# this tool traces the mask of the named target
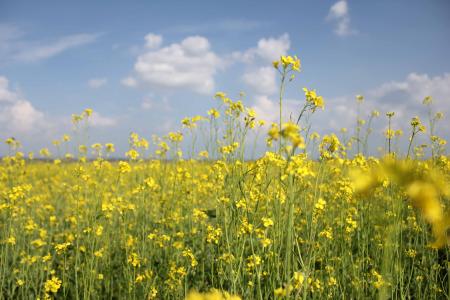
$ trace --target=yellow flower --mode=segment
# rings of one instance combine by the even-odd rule
[[[417,251],[413,249],[407,249],[409,250],[405,250],[406,255],[411,258],[415,258],[417,255]]]
[[[122,174],[131,172],[131,167],[127,162],[121,161],[118,163],[119,167],[119,172],[122,173]]]
[[[304,274],[301,272],[294,272],[293,281],[294,288],[299,289],[301,288],[304,282],[305,278]]]
[[[238,296],[234,295],[230,295],[230,294],[226,292],[222,292],[215,289],[214,289],[209,292],[204,293],[200,293],[196,291],[190,291],[186,298],[186,300],[240,300],[242,299]]]
[[[12,146],[16,144],[16,142],[15,138],[11,137],[12,138],[7,138],[5,141],[6,144],[10,146]]]
[[[324,210],[325,206],[326,206],[326,202],[323,198],[319,198],[316,204],[315,205],[315,209],[320,210]]]
[[[273,66],[278,69],[278,65],[281,61],[282,66],[286,71],[289,67],[294,71],[300,72],[300,60],[296,57],[298,56],[291,57],[293,56],[281,56],[280,61],[276,63],[274,62],[273,61]]]
[[[186,257],[190,258],[191,262],[191,267],[194,267],[198,265],[198,261],[196,259],[194,255],[190,249],[186,249],[182,252],[182,256],[185,257]]]
[[[102,248],[94,252],[94,256],[99,258],[103,257],[103,253],[104,249]]]
[[[411,123],[411,125],[415,127],[415,126],[419,126],[420,125],[420,121],[419,117],[415,116],[417,117],[412,118]]]
[[[250,271],[254,269],[261,264],[263,260],[261,258],[259,255],[254,254],[248,257],[247,258],[247,263],[246,265],[248,270]]]
[[[218,244],[220,238],[222,234],[222,230],[220,228],[216,228],[212,227],[214,226],[208,225],[207,230],[207,235],[206,239],[208,243],[211,243]]]
[[[10,237],[6,239],[6,243],[11,245],[15,245],[16,243],[16,238],[14,236],[10,236]]]
[[[89,117],[93,114],[93,110],[89,108],[87,108],[82,112],[88,117]]]
[[[271,127],[268,132],[270,139],[274,140],[278,140],[280,132],[279,129],[278,124],[272,122]]]
[[[278,69],[279,63],[279,61],[277,60],[275,61],[273,61],[272,64],[275,69]]]
[[[129,151],[125,153],[125,156],[130,158],[132,160],[136,160],[140,155],[138,151],[134,149],[130,149]]]
[[[420,209],[423,215],[427,221],[433,224],[442,220],[444,216],[441,204],[440,204],[437,192],[435,187],[431,184],[426,182],[418,181],[414,181],[407,187],[406,192],[411,198],[414,205]]]
[[[374,279],[373,284],[375,288],[380,289],[385,283],[382,276],[376,271],[374,270],[372,270],[372,275]]]
[[[209,156],[209,155],[208,151],[204,151],[206,150],[199,152],[199,156],[204,158],[208,158]]]
[[[136,276],[135,283],[142,283],[140,282],[144,281],[145,277],[144,275],[140,274],[139,274]]]
[[[183,136],[182,133],[178,132],[170,132],[169,135],[169,139],[173,142],[181,142],[183,140]]]
[[[330,134],[332,135],[325,135],[322,140],[321,144],[319,145],[321,156],[324,158],[331,158],[342,146],[339,140],[335,134]]]
[[[226,94],[223,92],[218,92],[215,94],[215,98],[222,98],[220,99],[226,98]]]
[[[111,153],[115,152],[115,149],[114,144],[110,143],[106,143],[105,146],[107,152]]]
[[[262,217],[263,226],[267,228],[273,226],[274,224],[273,220],[270,218]]]
[[[72,117],[72,122],[75,126],[76,125],[83,119],[83,116],[81,115],[72,114],[71,119]]]
[[[97,151],[99,152],[100,150],[101,152],[102,146],[103,148],[102,144],[98,143],[94,143],[96,144],[91,145],[91,149],[92,148]]]
[[[333,235],[331,227],[327,227],[327,228],[320,232],[319,235],[321,237],[323,237],[327,239],[333,239]]]
[[[393,138],[395,133],[395,131],[391,129],[387,129],[384,133],[385,137],[389,139]]]
[[[103,226],[99,225],[97,228],[95,233],[97,236],[101,236],[103,232]]]
[[[58,244],[54,247],[57,253],[60,254],[64,253],[68,248],[68,247],[72,245],[71,244],[70,242],[66,242],[64,243]]]
[[[423,104],[427,105],[432,103],[433,100],[431,96],[426,96],[423,101]]]
[[[209,115],[213,118],[216,119],[220,117],[220,115],[219,111],[218,111],[215,109],[211,109],[206,113]]]
[[[49,261],[53,258],[52,257],[49,252],[48,254],[42,257],[42,261],[45,262]]]
[[[58,278],[54,276],[52,276],[52,278],[46,281],[44,286],[45,292],[49,293],[50,292],[54,293],[55,294],[57,293],[62,283],[62,281]]]
[[[40,155],[43,157],[50,157],[50,155],[51,155],[49,150],[46,148],[44,148],[40,150]]]
[[[318,108],[324,109],[324,101],[322,96],[318,96],[316,92],[316,90],[309,90],[305,87],[304,86],[303,90],[305,94],[307,104],[309,104],[310,105],[313,112]]]
[[[136,254],[138,253],[130,253],[132,254],[128,255],[128,261],[132,266],[136,268],[137,267],[141,266],[141,260],[140,260],[138,255]]]

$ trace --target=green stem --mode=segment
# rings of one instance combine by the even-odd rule
[[[282,102],[284,94],[285,88],[286,70],[283,70],[282,76],[281,79],[279,97],[279,129],[281,132],[282,124]],[[282,144],[281,137],[279,137],[279,154],[281,155],[282,148]]]

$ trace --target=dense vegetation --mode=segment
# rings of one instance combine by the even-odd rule
[[[183,119],[181,130],[153,140],[154,145],[133,132],[130,137],[130,149],[122,161],[107,160],[114,151],[114,144],[92,144],[92,159],[88,159],[88,147],[83,143],[92,110],[86,109],[82,114],[73,116],[74,134],[53,142],[59,154],[77,140],[77,154],[51,155],[49,149],[41,149],[40,154],[46,161],[25,157],[17,140],[8,138],[9,152],[0,165],[0,297],[6,299],[89,299],[240,299],[322,299],[327,298],[366,299],[444,299],[449,297],[448,265],[450,160],[445,154],[445,140],[434,135],[434,127],[443,115],[431,113],[432,100],[429,96],[423,101],[430,109],[429,126],[425,127],[417,117],[412,118],[407,150],[400,154],[392,146],[402,133],[390,127],[394,112],[387,112],[386,146],[383,157],[377,158],[367,156],[371,120],[381,114],[372,112],[367,122],[359,115],[353,135],[345,142],[334,134],[322,136],[310,132],[309,116],[324,107],[324,100],[313,90],[304,89],[305,101],[296,118],[283,121],[282,104],[285,86],[301,66],[297,57],[284,56],[274,64],[281,76],[279,124],[266,124],[239,100],[233,101],[223,93],[216,94],[220,104],[206,115]],[[261,139],[260,131],[266,131],[267,152],[256,160],[245,160],[249,137]],[[427,147],[415,143],[417,135],[428,135]],[[364,98],[357,95],[357,105],[362,105]],[[181,148],[182,141],[190,141],[191,145]]]

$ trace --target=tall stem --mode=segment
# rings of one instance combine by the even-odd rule
[[[360,102],[358,102],[357,105],[357,112],[356,129],[357,147],[357,154],[360,154],[360,133],[361,129],[360,124]]]
[[[415,128],[413,128],[412,133],[408,147],[407,156],[406,158],[409,159],[411,147],[412,145],[413,139],[416,133],[415,130]]]
[[[297,120],[296,123],[298,125],[302,117],[308,106],[308,104],[306,103],[301,111]]]
[[[389,117],[388,133],[388,152],[390,155],[391,151],[391,117]]]
[[[284,69],[282,73],[281,81],[280,85],[279,100],[279,129],[281,132],[282,126],[282,102],[284,94],[285,86],[286,70]],[[279,153],[281,156],[281,150],[282,152],[281,145],[282,147],[281,137],[279,139]]]

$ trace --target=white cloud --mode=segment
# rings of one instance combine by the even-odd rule
[[[392,127],[396,129],[402,129],[406,134],[409,129],[410,119],[415,116],[419,116],[422,121],[427,125],[427,109],[422,103],[425,96],[433,96],[433,111],[442,111],[447,118],[450,114],[450,72],[437,76],[431,76],[427,74],[410,73],[403,80],[387,82],[369,90],[357,93],[365,96],[365,100],[361,108],[362,117],[366,119],[369,114],[375,109],[380,112],[380,117],[372,123],[374,131],[369,144],[373,151],[376,146],[382,146],[384,138],[382,133],[387,125],[386,112],[395,111]],[[312,121],[312,130],[324,134],[332,131],[336,132],[345,127],[349,129],[349,134],[353,134],[357,115],[355,95],[348,95],[337,97],[325,97],[325,111],[318,110]],[[277,99],[264,95],[258,95],[253,98],[253,105],[258,117],[267,121],[279,123],[279,105]],[[299,95],[299,100],[293,99],[283,99],[283,120],[296,119],[304,101],[302,95]],[[444,124],[449,122],[445,119],[437,124],[436,133],[446,139],[450,139],[450,127]],[[402,143],[407,141],[406,135]]]
[[[438,76],[431,76],[427,74],[409,73],[404,80],[387,82],[379,86],[362,93],[365,97],[365,101],[363,105],[363,115],[365,116],[375,109],[381,113],[380,120],[376,122],[375,127],[379,133],[386,125],[385,112],[394,111],[395,115],[393,119],[393,127],[399,129],[408,130],[410,119],[415,116],[419,116],[427,125],[427,108],[421,103],[426,96],[433,96],[433,110],[443,112],[447,116],[450,112],[450,74],[448,73]],[[351,127],[353,129],[357,114],[355,105],[355,98],[353,95],[334,98],[330,99],[326,99],[326,107],[323,117],[323,126],[336,130],[345,127]],[[438,127],[439,133],[446,138],[450,138],[450,127],[446,126],[441,122]]]
[[[8,103],[17,102],[19,97],[17,93],[10,90],[9,87],[9,82],[7,78],[2,76],[0,76],[0,103],[4,102]]]
[[[425,107],[422,103],[423,99],[427,96],[432,96],[434,100],[433,106],[435,110],[442,111],[447,115],[450,111],[450,74],[446,73],[440,76],[436,76],[432,77],[426,74],[409,73],[404,81],[394,81],[383,84],[367,92],[367,99],[374,99],[374,105],[384,112],[391,111],[396,111],[395,122],[397,126],[402,127],[409,122],[410,118],[417,115],[424,120],[427,118],[427,111]],[[445,129],[450,135],[450,127]]]
[[[57,39],[49,40],[30,40],[25,38],[25,32],[15,25],[7,24],[0,24],[0,62],[5,62],[7,63],[16,61],[23,62],[34,62],[50,58],[70,49],[94,42],[101,35],[99,34],[82,33],[64,36]]]
[[[334,31],[337,35],[342,37],[356,34],[357,32],[355,29],[351,28],[350,17],[347,0],[339,0],[330,7],[328,15],[326,19],[335,23]]]
[[[252,107],[255,111],[258,118],[264,120],[268,122],[273,122],[275,121],[277,117],[277,112],[276,114],[278,108],[275,102],[269,99],[268,96],[256,96],[255,99],[254,104]]]
[[[237,52],[233,53],[233,58],[249,63],[253,61],[257,58],[262,59],[264,63],[271,62],[277,59],[282,55],[286,55],[290,47],[290,39],[288,34],[284,32],[284,34],[277,38],[270,37],[268,38],[263,38],[258,41],[257,47],[249,49],[243,52]]]
[[[55,134],[60,132],[62,128],[70,128],[69,122],[70,116],[63,117],[59,116],[50,116],[39,110],[18,91],[14,90],[10,87],[9,81],[5,76],[0,76],[0,128],[4,128],[7,135],[18,135],[22,137],[26,137],[26,140],[31,140],[35,141],[36,136],[48,138],[54,137]],[[90,122],[92,127],[108,127],[117,125],[117,119],[100,115],[98,112],[93,112]]]
[[[162,43],[162,36],[151,33],[150,33],[145,36],[146,45],[145,46],[149,49],[156,49],[160,47]]]
[[[276,70],[272,67],[261,67],[257,69],[252,71],[250,71],[245,73],[242,78],[244,82],[258,94],[268,95],[272,95],[277,91]]]
[[[197,36],[190,36],[181,41],[159,49],[150,49],[138,56],[137,60],[134,66],[135,76],[124,79],[122,83],[128,86],[147,85],[152,88],[161,89],[186,88],[201,94],[209,94],[213,92],[215,84],[214,77],[215,73],[224,65],[223,61],[213,52],[210,49],[209,41],[205,37]]]
[[[379,87],[369,91],[369,96],[380,99],[384,98],[390,94],[401,92],[406,94],[408,99],[391,99],[395,102],[404,105],[404,101],[412,100],[416,105],[420,105],[424,97],[431,95],[443,104],[450,104],[450,73],[444,73],[443,75],[431,77],[427,74],[410,73],[403,82],[394,81],[383,84]]]
[[[254,103],[251,107],[255,110],[258,119],[264,120],[268,122],[272,122],[279,123],[279,104],[278,100],[274,100],[265,95],[259,95],[254,98]],[[294,99],[284,99],[283,102],[282,112],[283,122],[289,121],[290,120],[294,122],[297,120],[295,119],[300,111],[301,107],[301,101]]]
[[[271,37],[267,38],[263,38],[258,41],[257,46],[249,49],[243,52],[234,52],[234,58],[242,61],[249,66],[249,70],[242,76],[242,80],[250,87],[254,94],[253,101],[253,105],[258,117],[267,121],[272,122],[277,121],[279,117],[279,103],[270,97],[277,92],[278,87],[277,80],[277,71],[271,66],[267,64],[278,59],[282,55],[286,55],[290,47],[290,36],[286,33],[277,38]],[[283,106],[284,107],[283,116],[284,120],[288,120],[292,112],[295,111],[298,101],[290,99],[284,101]]]
[[[90,119],[90,125],[92,125],[94,127],[111,127],[117,125],[117,119],[100,115],[100,113],[94,111]]]
[[[38,129],[45,126],[44,118],[44,114],[35,108],[33,106],[30,102],[25,99],[16,91],[11,90],[9,86],[9,82],[6,77],[0,76],[0,125],[8,130],[11,134],[20,133],[24,133]]]
[[[346,1],[347,0],[340,0],[331,6],[329,13],[330,17],[337,19],[339,18],[343,18],[347,16],[348,16],[348,5]]]
[[[219,58],[211,49],[208,39],[201,36],[190,36],[179,42],[161,48],[162,36],[150,33],[145,36],[146,46],[135,62],[133,74],[123,79],[122,84],[129,87],[146,86],[156,90],[170,90],[176,88],[182,88],[203,94],[211,94],[214,90],[215,83],[214,76],[219,70],[224,68],[229,64],[240,61],[250,66],[249,71],[241,77],[245,83],[259,94],[270,95],[276,91],[276,74],[272,68],[267,67],[267,63],[277,59],[282,55],[286,55],[290,47],[290,39],[287,33],[274,37],[263,38],[259,40],[256,46],[241,52],[233,52],[229,58]],[[144,104],[144,107],[149,107],[149,104]]]
[[[282,35],[277,39],[275,38],[262,39],[258,41],[258,46],[256,51],[259,56],[264,59],[268,61],[272,61],[279,58],[281,55],[285,55],[287,51],[290,47],[290,42],[289,35],[286,33]]]
[[[17,53],[14,56],[14,58],[20,61],[29,62],[33,62],[49,58],[57,55],[69,49],[91,43],[95,41],[99,36],[98,34],[91,34],[83,33],[81,34],[77,34],[65,36],[60,38],[55,41],[48,43],[44,43],[40,42],[34,45],[28,45],[19,49]]]
[[[107,84],[107,79],[105,78],[93,78],[88,81],[88,86],[92,88],[99,88]]]
[[[13,105],[6,109],[7,114],[9,114],[10,127],[19,131],[24,132],[32,130],[37,125],[41,125],[42,122],[44,122],[44,114],[34,108],[32,104],[28,101],[24,100],[19,100],[13,104]]]

